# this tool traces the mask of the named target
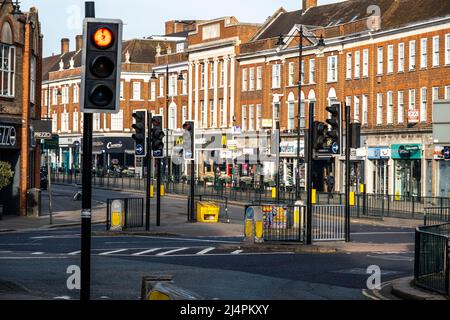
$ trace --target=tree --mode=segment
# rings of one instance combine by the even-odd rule
[[[7,187],[11,182],[12,177],[14,176],[14,172],[12,170],[11,165],[7,162],[0,161],[0,191]]]

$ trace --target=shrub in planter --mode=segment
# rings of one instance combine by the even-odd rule
[[[251,186],[253,182],[253,178],[251,177],[241,177],[240,180],[240,184],[245,187],[247,187]]]
[[[232,179],[230,176],[226,175],[222,175],[219,177],[219,181],[222,183],[226,183],[225,184],[231,183]]]
[[[0,191],[1,191],[5,188],[10,185],[11,182],[14,175],[14,172],[13,172],[10,164],[6,162],[0,161]],[[3,204],[0,203],[0,217],[2,216],[3,212]]]

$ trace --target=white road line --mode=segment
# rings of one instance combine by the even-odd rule
[[[54,236],[42,236],[38,237],[31,237],[30,239],[36,240],[41,239],[48,239],[56,237]]]
[[[32,253],[32,255],[44,255],[44,253],[42,252],[36,252]]]
[[[203,255],[216,249],[214,248],[216,247],[209,247],[211,248],[207,248],[197,253],[197,255]]]
[[[129,250],[127,249],[120,249],[118,250],[110,251],[98,254],[101,256],[109,255],[122,252]]]
[[[352,235],[392,235],[409,234],[415,234],[415,232],[361,232],[359,233],[352,233]]]
[[[61,259],[67,259],[67,257],[55,257],[36,256],[32,257],[0,257],[0,260],[36,260],[34,259],[40,260],[38,259],[44,260]]]
[[[73,252],[67,254],[69,255],[77,255],[81,253],[81,251],[77,251]]]
[[[134,256],[139,256],[154,252],[159,250],[163,248],[153,248],[155,249],[151,249],[140,252],[133,254],[131,255]]]
[[[200,242],[215,243],[223,243],[238,244],[242,242],[234,241],[214,240],[207,239],[191,238],[184,238],[164,237],[144,236],[135,236],[138,238],[156,239],[161,240],[165,240],[184,241]],[[130,236],[125,236],[128,237]]]
[[[164,252],[158,254],[155,256],[163,256],[168,255],[173,253],[178,252],[189,249],[186,247],[184,248],[180,248]]]
[[[233,255],[238,255],[242,253],[244,251],[242,250],[237,250],[231,253]]]

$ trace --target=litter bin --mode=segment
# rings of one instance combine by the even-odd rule
[[[218,205],[213,202],[203,201],[199,201],[201,202],[197,202],[197,209],[196,207],[197,215],[197,220],[198,222],[207,223],[218,223],[219,217],[220,208]]]
[[[32,188],[34,189],[29,189],[27,192],[27,214],[28,216],[39,217],[41,214],[41,191],[40,189]]]

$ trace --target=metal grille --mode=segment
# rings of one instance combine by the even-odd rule
[[[313,219],[312,223],[313,237],[313,241],[345,241],[345,206],[339,205],[317,205],[313,207]]]

